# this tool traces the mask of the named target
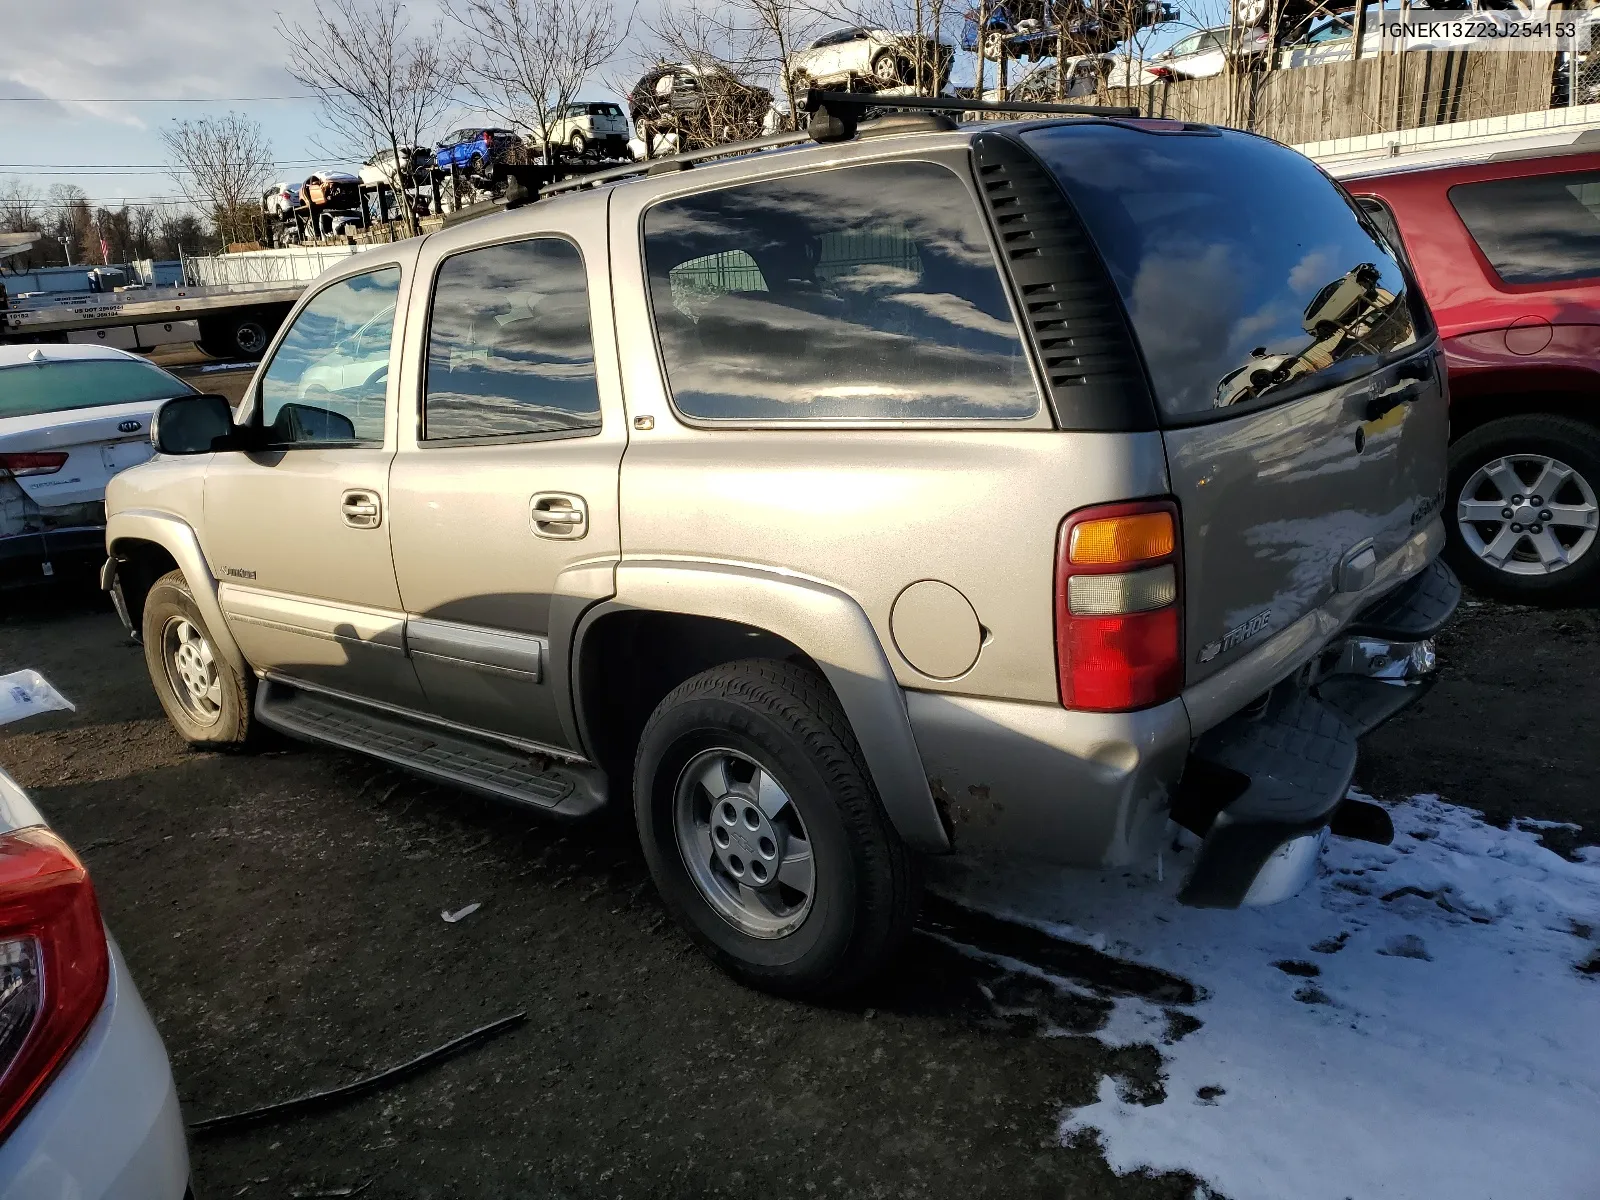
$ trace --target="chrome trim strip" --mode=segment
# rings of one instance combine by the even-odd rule
[[[256,674],[262,679],[392,715],[403,719],[484,740],[497,742],[531,754],[544,755],[577,765],[592,766],[590,760],[578,753],[546,744],[481,729],[403,707],[347,693],[320,685],[308,683],[276,671],[259,669]]]

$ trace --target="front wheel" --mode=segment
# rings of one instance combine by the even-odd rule
[[[569,142],[569,150],[574,158],[581,159],[585,157],[588,147],[586,139],[581,132],[573,132]]]
[[[1576,603],[1600,593],[1600,431],[1583,422],[1546,413],[1501,418],[1472,430],[1451,446],[1447,506],[1447,555],[1462,580],[1479,591],[1510,601],[1554,605]]]
[[[175,730],[190,744],[211,748],[243,747],[254,732],[251,707],[254,694],[254,680],[240,675],[217,654],[207,627],[182,572],[174,570],[156,581],[146,596],[141,625],[147,667],[158,698]]]
[[[812,672],[776,660],[748,660],[713,668],[681,684],[656,707],[641,737],[635,769],[635,817],[650,871],[669,910],[701,948],[739,981],[780,994],[818,998],[848,991],[883,966],[910,931],[920,891],[915,861],[881,807],[854,735],[826,684]]]
[[[872,64],[872,72],[875,80],[880,87],[893,86],[902,83],[903,72],[900,61],[893,53],[885,52],[877,57]]]

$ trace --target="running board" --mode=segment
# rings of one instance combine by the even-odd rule
[[[576,818],[598,811],[607,802],[604,778],[600,771],[529,753],[362,705],[357,701],[307,691],[275,679],[260,680],[254,714],[262,724],[294,737],[349,749],[453,786],[528,805],[557,816]]]

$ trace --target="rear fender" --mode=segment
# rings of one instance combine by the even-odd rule
[[[233,638],[218,602],[217,585],[193,529],[183,519],[158,511],[133,509],[115,513],[108,518],[107,545],[112,556],[116,557],[119,544],[140,541],[159,545],[173,558],[183,575],[207,628],[214,650],[241,676],[248,677],[252,671]]]
[[[820,666],[852,727],[886,811],[902,838],[915,849],[936,853],[949,851],[950,843],[938,814],[910,724],[904,696],[867,615],[851,597],[814,581],[743,566],[672,561],[640,560],[621,564],[617,570],[615,603],[639,609],[715,618],[765,630],[791,642]]]

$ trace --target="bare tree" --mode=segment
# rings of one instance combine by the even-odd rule
[[[845,18],[841,23],[885,30],[903,35],[900,50],[904,60],[905,81],[917,95],[937,95],[944,86],[953,56],[954,34],[959,32],[965,6],[949,0],[848,0],[834,9]],[[980,63],[983,36],[980,30]]]
[[[557,152],[549,146],[552,127],[583,85],[613,58],[632,24],[633,8],[620,16],[618,7],[593,0],[446,0],[447,10],[466,35],[468,46],[464,59],[464,83],[475,98],[509,128],[531,132],[550,162]]]
[[[212,213],[222,243],[250,241],[257,235],[260,191],[273,166],[272,151],[258,123],[243,114],[232,112],[225,115],[180,122],[162,132],[174,180],[190,202]]]
[[[744,10],[761,39],[752,49],[750,66],[764,75],[776,78],[787,100],[789,126],[798,129],[804,90],[787,68],[792,56],[817,36],[825,22],[822,16],[802,0],[737,0],[738,7]]]
[[[0,232],[28,232],[42,229],[41,221],[43,217],[40,194],[32,186],[20,180],[10,179],[0,186]]]
[[[286,23],[280,14],[278,27],[289,48],[288,74],[317,96],[325,124],[344,144],[339,150],[360,159],[386,149],[394,156],[393,186],[404,195],[412,165],[401,149],[429,146],[428,133],[452,107],[458,51],[445,37],[442,21],[413,38],[403,0],[315,0],[313,19],[306,24]],[[400,204],[408,233],[420,232],[412,204]]]

